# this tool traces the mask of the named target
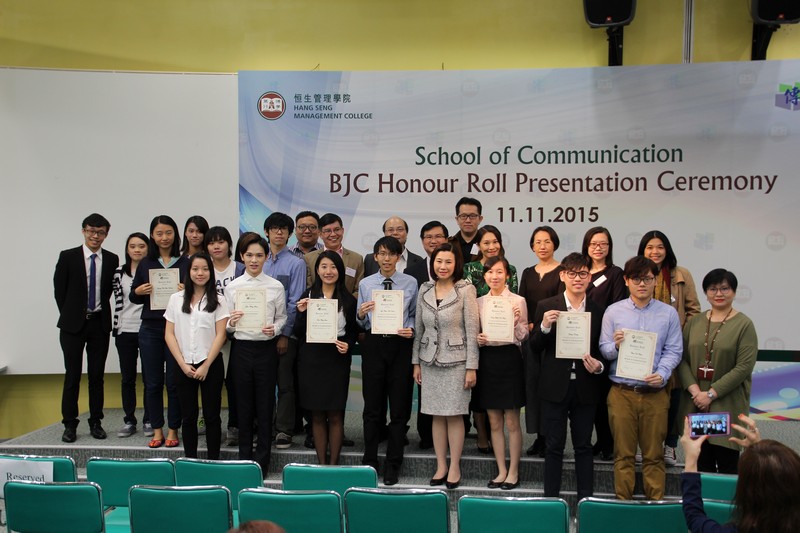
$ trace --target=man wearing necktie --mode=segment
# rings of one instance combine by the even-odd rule
[[[59,312],[60,342],[64,357],[65,373],[62,397],[62,422],[66,428],[61,439],[69,444],[77,439],[78,413],[78,403],[84,348],[87,355],[87,370],[89,381],[90,434],[97,439],[106,439],[106,434],[101,425],[104,399],[103,392],[104,372],[112,324],[110,301],[113,274],[119,264],[118,256],[101,248],[110,228],[109,220],[95,212],[84,220],[82,226],[84,245],[62,251],[57,262],[54,277],[54,293]]]
[[[380,431],[385,421],[383,406],[388,395],[390,420],[384,476],[384,485],[397,484],[403,457],[404,440],[410,415],[413,385],[411,360],[417,293],[417,282],[412,276],[397,272],[396,266],[403,248],[397,239],[389,236],[379,239],[374,246],[374,257],[380,268],[378,272],[362,279],[359,285],[357,309],[357,321],[366,332],[362,348],[362,389],[364,401],[363,417],[365,450],[362,463],[378,469],[377,451],[380,438]],[[395,331],[381,330],[376,315],[376,300],[384,301],[386,294],[378,291],[402,291],[402,322]],[[377,309],[382,318],[386,316],[385,309]]]

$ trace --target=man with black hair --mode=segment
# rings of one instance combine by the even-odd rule
[[[104,439],[108,436],[102,427],[104,396],[104,372],[112,326],[110,301],[113,275],[119,264],[118,256],[101,248],[110,228],[110,222],[100,214],[94,213],[83,219],[82,228],[84,242],[81,246],[60,252],[53,279],[55,298],[59,312],[60,343],[63,351],[65,370],[62,398],[62,422],[65,427],[61,440],[70,444],[77,440],[78,412],[78,403],[84,348],[87,355],[87,371],[89,383],[90,434],[96,439]]]
[[[397,264],[397,270],[401,272],[406,273],[418,263],[423,262],[423,258],[407,249],[406,244],[408,233],[408,225],[406,221],[401,218],[396,216],[392,216],[383,223],[382,230],[385,236],[390,236],[394,237],[399,241],[403,248]],[[368,276],[378,272],[379,266],[371,254],[364,256],[364,275]]]
[[[478,253],[478,244],[476,236],[479,228],[483,219],[482,212],[482,205],[480,201],[474,198],[467,197],[463,197],[456,203],[456,220],[460,230],[456,235],[462,251],[462,257],[465,264],[471,261],[472,256]]]
[[[324,245],[324,249],[337,252],[342,258],[345,266],[345,286],[357,299],[359,283],[364,276],[364,261],[362,255],[343,247],[342,243],[344,234],[344,229],[341,217],[333,213],[326,213],[319,219],[320,232]],[[314,266],[320,250],[307,253],[304,257],[307,268],[307,276],[306,287],[310,289],[315,277]]]

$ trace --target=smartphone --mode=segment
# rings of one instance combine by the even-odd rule
[[[730,425],[730,413],[726,412],[714,412],[710,413],[693,413],[688,415],[690,430],[690,437],[697,438],[706,435],[717,437],[718,436],[729,436],[731,432]]]

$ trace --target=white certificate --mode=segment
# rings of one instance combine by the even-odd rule
[[[590,352],[591,318],[591,312],[565,312],[563,311],[559,313],[556,324],[556,350],[555,357],[569,359],[582,359],[582,357]]]
[[[514,343],[514,318],[513,303],[510,298],[499,296],[484,296],[482,311],[481,324],[482,332],[487,336],[488,340],[493,342],[510,343]]]
[[[401,290],[372,290],[372,297],[375,304],[371,319],[371,332],[374,334],[397,334],[398,330],[403,328],[403,314],[404,292]]]
[[[309,343],[333,343],[337,340],[339,327],[338,322],[338,300],[334,299],[319,299],[308,299],[307,317],[306,341]]]
[[[150,294],[150,308],[153,310],[166,310],[170,296],[178,291],[179,279],[179,270],[176,268],[165,269],[161,268],[149,269],[149,281],[152,286],[152,291]]]
[[[652,373],[657,339],[657,333],[637,330],[623,329],[624,339],[620,345],[616,369],[616,376],[625,378],[644,381],[644,377]]]
[[[267,324],[266,313],[266,289],[262,288],[244,288],[236,290],[235,298],[235,309],[244,312],[244,315],[240,318],[235,327],[235,331],[260,333]]]

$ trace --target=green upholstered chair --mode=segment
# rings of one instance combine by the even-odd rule
[[[181,531],[196,533],[223,533],[232,527],[231,500],[229,490],[222,486],[168,487],[135,485],[131,488],[129,494],[130,522],[132,533],[173,533]]]
[[[648,533],[686,533],[686,524],[680,500],[664,501],[629,501],[594,498],[585,498],[578,503],[577,515],[578,525],[577,533],[640,533],[644,530]]]
[[[75,462],[71,457],[65,456],[49,456],[27,455],[5,454],[0,454],[0,459],[53,462],[53,482],[73,482],[77,481],[77,471]]]
[[[734,506],[731,501],[710,499],[705,499],[704,497],[703,504],[706,515],[722,525],[732,522],[734,518]]]
[[[736,489],[736,485],[739,477],[735,475],[715,474],[701,473],[701,494],[704,499],[708,499],[729,501],[733,501]]]
[[[292,463],[284,466],[282,473],[282,490],[331,490],[343,497],[347,489],[355,487],[378,488],[377,472],[370,466],[344,466],[308,465]]]
[[[343,524],[341,498],[335,491],[309,490],[287,491],[261,488],[259,489],[244,489],[238,494],[240,523],[255,520],[270,520],[284,528],[287,533],[303,533],[312,531],[316,533],[341,533]]]
[[[464,495],[458,501],[458,515],[459,533],[507,533],[511,531],[535,530],[551,533],[569,533],[569,507],[565,500],[558,498],[526,497],[476,496]]]
[[[174,463],[168,458],[123,459],[92,457],[86,463],[86,474],[87,480],[98,484],[103,492],[103,502],[106,507],[105,514],[106,530],[123,531],[130,529],[130,515],[128,505],[129,490],[133,485],[171,486],[176,485]]]
[[[345,507],[346,529],[348,533],[371,533],[380,531],[382,533],[448,533],[450,524],[447,494],[443,490],[425,489],[395,489],[351,488],[344,493]]]
[[[50,482],[10,481],[5,484],[6,517],[8,530],[20,533],[100,533],[105,531],[101,490],[97,484],[88,482]]]

